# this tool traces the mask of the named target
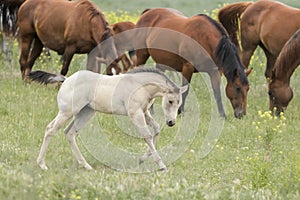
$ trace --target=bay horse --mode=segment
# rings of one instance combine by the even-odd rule
[[[266,55],[267,61],[265,73],[265,76],[268,80],[271,76],[272,69],[282,48],[287,41],[300,27],[300,9],[294,8],[277,1],[267,0],[260,0],[256,2],[240,2],[231,4],[221,8],[218,14],[218,18],[229,34],[231,39],[236,46],[239,47],[241,59],[244,67],[248,68],[250,60],[257,46],[261,47]],[[240,46],[239,42],[238,38],[240,38]]]
[[[80,165],[89,170],[92,168],[82,155],[76,143],[76,136],[79,130],[83,128],[96,111],[108,114],[128,116],[137,127],[148,146],[150,150],[139,160],[140,164],[152,154],[154,160],[158,165],[160,170],[166,170],[166,167],[155,149],[155,139],[160,131],[159,125],[152,117],[148,109],[153,103],[156,97],[162,97],[162,106],[167,125],[172,126],[176,124],[177,111],[182,101],[182,93],[187,90],[187,86],[182,87],[178,87],[165,75],[156,69],[146,68],[141,67],[124,74],[113,76],[104,75],[85,70],[79,71],[67,78],[60,75],[56,75],[40,71],[34,71],[29,74],[29,79],[44,83],[52,82],[54,80],[63,82],[57,96],[58,108],[59,110],[57,116],[48,124],[40,152],[37,161],[38,165],[44,170],[48,169],[45,163],[45,154],[51,138],[67,121],[73,117],[72,121],[67,127],[64,132],[74,154]],[[148,128],[148,125],[153,128],[154,136]]]
[[[106,40],[106,48],[99,48],[99,53],[100,61],[108,65],[113,62],[117,55],[114,43],[111,38],[112,32],[107,21],[101,11],[91,2],[87,0],[70,1],[60,0],[26,0],[21,6],[18,13],[18,24],[20,33],[21,45],[20,65],[21,67],[22,79],[25,79],[31,70],[35,61],[39,56],[42,50],[43,46],[55,51],[60,55],[62,55],[63,65],[61,71],[61,75],[66,75],[72,58],[75,53],[84,54],[88,53],[92,50],[97,47],[97,45]],[[96,61],[95,57],[88,56],[87,69],[92,70]]]
[[[131,46],[130,42],[134,36],[133,34],[122,34],[122,36],[118,37],[114,37],[114,39],[115,44],[118,52],[119,57],[106,69],[108,75],[113,75],[121,73],[126,73],[129,69],[133,67],[134,51],[133,47],[130,49],[127,47]],[[129,21],[121,21],[123,22],[118,22],[113,24],[110,26],[113,32],[113,35],[115,36],[118,34],[131,30],[135,28],[135,24],[133,22]],[[122,68],[117,64],[121,61],[123,68]],[[101,72],[101,69],[97,68],[99,69],[93,70],[96,72]],[[128,51],[129,59],[126,54],[127,49]]]
[[[269,93],[268,91],[270,101],[269,102],[269,107],[271,111],[275,111],[274,114],[278,115],[286,109],[289,103],[293,97],[293,91],[290,85],[290,79],[296,68],[299,66],[300,62],[299,51],[300,53],[300,28],[286,43],[282,49],[275,63],[274,67],[272,71],[272,75],[269,84]]]
[[[240,118],[246,114],[247,97],[247,93],[249,89],[249,85],[247,76],[251,71],[245,72],[239,58],[237,49],[230,40],[226,32],[219,23],[208,16],[202,14],[193,16],[189,18],[185,17],[182,13],[176,10],[167,8],[157,8],[153,9],[148,9],[141,15],[136,24],[136,29],[141,29],[140,33],[136,38],[137,46],[142,46],[146,48],[136,49],[136,66],[143,65],[147,60],[151,56],[156,63],[158,67],[163,66],[167,66],[177,71],[182,72],[183,78],[182,84],[185,85],[190,83],[193,73],[200,72],[207,72],[210,77],[211,82],[218,109],[220,116],[225,117],[225,112],[223,108],[221,97],[220,86],[221,77],[219,71],[223,72],[227,80],[226,95],[230,100],[233,108],[235,117]],[[179,113],[183,112],[185,99],[187,95],[188,91],[183,96],[183,103],[179,109]]]

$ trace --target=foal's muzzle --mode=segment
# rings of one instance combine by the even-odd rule
[[[166,120],[166,124],[170,127],[174,126],[176,122],[175,120]]]

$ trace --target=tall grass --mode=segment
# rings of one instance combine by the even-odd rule
[[[17,44],[15,44],[13,62],[8,64],[1,56],[0,63],[0,168],[0,199],[134,199],[296,199],[300,197],[300,134],[299,121],[300,75],[298,70],[293,76],[291,84],[294,91],[294,97],[283,118],[272,118],[268,112],[268,101],[266,80],[263,76],[264,72],[265,60],[262,51],[258,50],[250,65],[255,68],[249,78],[251,86],[248,98],[248,107],[246,117],[240,120],[235,119],[229,101],[224,97],[227,116],[222,132],[213,151],[206,158],[200,159],[200,152],[211,118],[211,98],[203,77],[199,74],[194,75],[192,81],[192,87],[200,109],[199,116],[200,122],[198,126],[190,127],[197,131],[180,158],[169,164],[167,174],[156,171],[148,173],[133,173],[121,172],[113,169],[93,157],[85,146],[83,138],[78,137],[79,147],[90,164],[94,167],[95,171],[87,171],[79,167],[61,130],[53,137],[47,153],[46,160],[50,169],[45,172],[40,170],[36,163],[36,160],[43,137],[46,125],[55,117],[57,110],[56,102],[57,86],[43,86],[35,83],[27,84],[22,81],[19,69]],[[118,124],[117,118],[99,114],[97,118],[103,131],[113,144],[134,152],[144,152],[147,148],[141,139],[130,137],[121,127],[127,126]],[[59,74],[61,64],[59,56],[52,52],[51,58],[43,57],[36,62],[34,69],[40,69]],[[164,128],[158,140],[158,150],[174,139],[173,130]],[[76,55],[71,63],[69,75],[84,67],[86,57],[82,55]],[[187,103],[185,118],[195,111],[194,105]],[[128,19],[132,19],[130,13],[126,13]],[[111,23],[117,20],[110,18]]]

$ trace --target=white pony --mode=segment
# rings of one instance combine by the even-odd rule
[[[89,170],[93,169],[87,162],[81,153],[77,145],[75,137],[78,131],[85,126],[96,110],[97,111],[109,114],[129,116],[134,124],[138,127],[141,134],[149,147],[148,152],[140,158],[140,163],[152,155],[154,160],[159,166],[160,170],[166,170],[166,167],[155,149],[155,137],[159,134],[160,130],[158,123],[152,117],[148,109],[153,103],[155,97],[162,96],[162,106],[167,125],[172,126],[176,123],[177,111],[182,102],[181,94],[187,90],[189,86],[178,87],[160,71],[152,68],[139,67],[127,73],[116,76],[109,76],[100,74],[85,70],[77,72],[67,78],[60,75],[56,75],[40,71],[31,72],[29,76],[31,80],[40,82],[45,84],[62,81],[63,83],[58,93],[57,99],[59,111],[56,117],[47,126],[44,138],[37,161],[38,165],[44,170],[48,169],[45,163],[45,154],[51,138],[69,119],[73,117],[72,121],[64,131],[73,153],[80,165]],[[153,136],[148,128],[148,124],[155,131]]]

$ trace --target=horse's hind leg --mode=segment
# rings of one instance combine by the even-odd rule
[[[70,124],[64,131],[67,139],[71,147],[71,149],[76,158],[80,165],[82,165],[85,169],[89,170],[93,169],[92,168],[87,162],[81,153],[77,145],[76,140],[76,136],[78,131],[84,127],[94,114],[94,110],[86,106],[76,115],[74,119]]]
[[[48,147],[50,141],[53,136],[63,125],[71,116],[60,112],[58,114],[53,121],[49,123],[46,129],[46,130],[41,148],[37,159],[37,163],[43,170],[47,170],[48,168],[45,163],[45,154]]]

